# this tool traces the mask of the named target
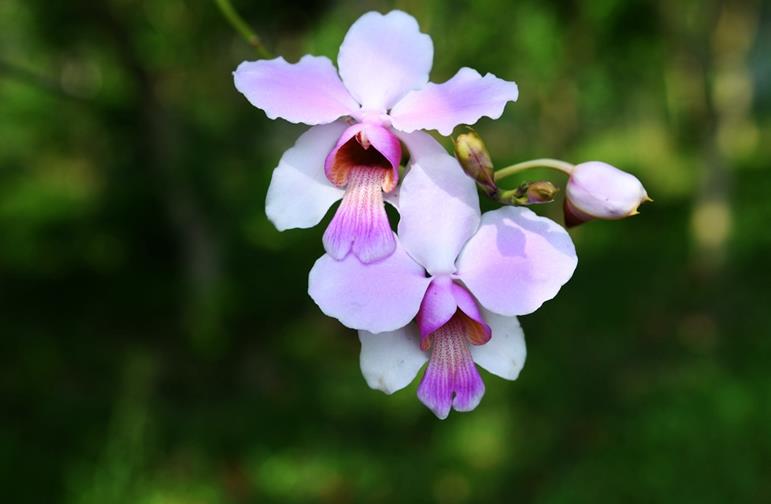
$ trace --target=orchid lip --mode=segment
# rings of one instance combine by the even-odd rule
[[[471,342],[466,333],[468,326],[463,315],[459,312],[433,334],[434,343],[432,347],[428,365],[418,388],[418,398],[441,419],[447,418],[451,409],[458,411],[471,411],[478,405],[485,391],[485,387],[469,349]]]
[[[394,251],[396,244],[383,203],[383,188],[390,176],[390,171],[381,167],[353,166],[346,175],[346,191],[342,201],[323,236],[323,241],[326,252],[337,260],[342,260],[352,251],[362,263],[371,263],[387,257]]]

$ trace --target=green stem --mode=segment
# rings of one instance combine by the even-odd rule
[[[543,158],[523,162],[508,166],[496,171],[494,174],[494,178],[496,182],[510,176],[531,168],[548,168],[560,171],[570,175],[574,167],[574,165],[564,161],[553,159]]]
[[[224,17],[237,32],[245,39],[247,43],[254,47],[261,58],[272,58],[271,54],[264,46],[260,38],[249,26],[232,5],[230,0],[214,0]]]

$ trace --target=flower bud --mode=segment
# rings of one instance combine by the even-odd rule
[[[458,135],[454,140],[454,149],[458,160],[466,174],[475,180],[485,191],[488,195],[493,196],[499,191],[494,180],[493,164],[482,138],[473,130],[469,129],[469,131]]]
[[[570,175],[566,188],[566,195],[564,207],[566,226],[571,227],[595,218],[606,220],[616,220],[640,213],[636,210],[642,202],[651,201],[640,181],[634,176],[603,162],[592,161],[576,165]]]
[[[497,195],[497,201],[504,204],[521,206],[528,205],[548,203],[553,201],[560,189],[549,181],[537,181],[535,182],[524,182],[514,190],[506,191]]]
[[[560,189],[551,182],[549,181],[537,181],[528,184],[526,194],[527,200],[527,204],[538,204],[549,203],[553,201]]]

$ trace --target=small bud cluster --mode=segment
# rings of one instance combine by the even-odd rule
[[[566,226],[571,227],[593,219],[616,220],[638,214],[639,204],[652,201],[640,181],[634,176],[604,162],[592,161],[576,165],[554,160],[540,160],[540,163],[526,162],[509,168],[510,173],[517,173],[531,167],[541,166],[555,168],[569,174],[563,206]],[[480,188],[492,199],[504,205],[521,206],[552,203],[561,189],[549,181],[524,182],[512,190],[501,190],[496,182],[507,175],[497,177],[490,155],[480,135],[469,128],[467,132],[458,135],[454,141],[456,156],[465,173],[475,180]]]
[[[536,181],[534,182],[522,182],[515,190],[500,192],[499,203],[521,206],[550,203],[553,202],[560,189],[549,181]]]

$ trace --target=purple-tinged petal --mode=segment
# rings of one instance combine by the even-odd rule
[[[433,333],[448,322],[453,316],[457,310],[457,303],[453,295],[452,286],[452,279],[448,276],[434,278],[426,291],[416,318],[417,324],[421,338],[420,343],[422,350],[428,350],[428,336]]]
[[[366,331],[359,331],[359,338],[361,342],[360,366],[363,375],[369,387],[391,394],[409,385],[428,359],[427,354],[419,349],[417,329],[412,323],[395,331],[374,334]]]
[[[440,84],[429,83],[422,89],[410,92],[395,105],[390,113],[394,127],[405,132],[410,132],[421,129],[435,129],[441,134],[447,136],[451,134],[455,126],[462,124],[475,124],[483,115],[495,119],[501,116],[507,102],[518,100],[518,88],[514,82],[506,81],[488,73],[483,77],[475,70],[463,67],[449,80]]]
[[[411,255],[433,275],[447,274],[455,272],[455,261],[459,252],[478,227],[480,216],[478,195],[474,181],[463,172],[456,159],[450,156],[434,138],[422,131],[409,134],[399,134],[410,153],[409,171],[405,176],[401,186],[399,198],[400,221],[398,227],[400,239]]]
[[[329,58],[306,55],[297,64],[290,64],[281,57],[270,60],[246,61],[241,63],[233,74],[235,86],[254,106],[263,110],[269,118],[274,119],[280,117],[292,123],[303,123],[312,125],[329,123],[344,115],[349,115],[357,111],[359,107],[342,84]]]
[[[324,159],[345,127],[343,123],[336,122],[328,125],[314,126],[298,138],[294,146],[284,153],[273,173],[266,199],[266,214],[279,231],[294,228],[309,228],[319,223],[331,205],[343,196],[344,191],[332,185],[325,176],[323,167]]]
[[[468,318],[468,335],[470,342],[474,345],[482,345],[489,341],[491,334],[491,329],[480,310],[476,301],[466,288],[457,283],[453,282],[451,286],[451,291],[459,310],[463,312]]]
[[[326,252],[336,260],[344,259],[350,251],[364,263],[370,263],[387,257],[395,250],[396,242],[384,207],[383,192],[384,181],[390,177],[390,170],[378,167],[354,166],[348,172],[345,194],[341,203],[323,236],[323,242]]]
[[[368,123],[356,123],[345,130],[325,160],[324,169],[329,180],[340,188],[347,183],[349,170],[354,166],[377,166],[387,168],[392,172],[383,187],[384,192],[390,192],[395,189],[398,182],[401,157],[401,145],[399,139],[389,130],[379,125]]]
[[[375,12],[369,12],[360,17],[350,28],[341,45],[338,57],[338,64],[341,78],[353,97],[361,104],[364,110],[385,112],[410,90],[417,89],[425,85],[431,68],[433,56],[433,43],[428,35],[420,33],[417,20],[402,11],[394,10],[385,15]]]
[[[445,419],[452,407],[457,411],[471,411],[478,405],[485,391],[484,384],[477,370],[468,347],[469,345],[464,329],[465,325],[458,317],[455,317],[432,335],[431,355],[424,375],[418,388],[418,398],[441,419]]]
[[[386,259],[367,265],[361,263],[353,254],[338,262],[327,254],[317,260],[309,274],[309,294],[325,314],[338,319],[346,327],[377,333],[395,330],[405,326],[415,317],[430,280],[425,275],[424,271],[406,252],[399,244],[397,239],[397,249]]]
[[[516,380],[525,363],[526,353],[524,334],[517,318],[499,315],[483,309],[483,315],[492,328],[492,337],[486,344],[478,346],[472,346],[470,350],[472,357],[477,364],[491,373],[508,380]]]
[[[575,249],[570,237],[563,228],[547,218],[540,217],[528,209],[520,207],[504,207],[484,214],[478,231],[467,243],[458,260],[458,276],[483,307],[501,315],[511,316],[528,314],[539,308],[542,303],[554,297],[562,286],[571,278],[577,264]]]

